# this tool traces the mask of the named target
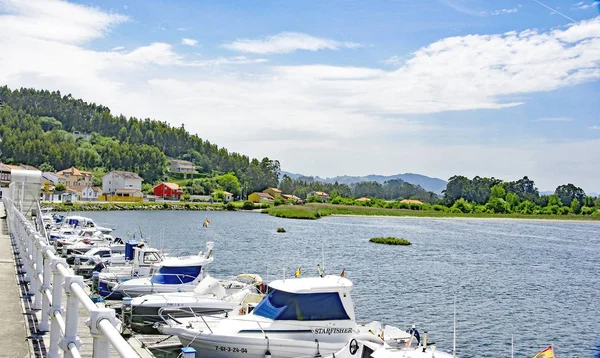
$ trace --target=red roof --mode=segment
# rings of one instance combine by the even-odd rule
[[[162,183],[156,186],[157,187],[161,185],[163,185],[171,189],[172,190],[181,190],[181,188],[178,184],[174,183],[166,182],[162,182]]]

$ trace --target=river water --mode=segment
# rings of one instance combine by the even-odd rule
[[[412,324],[429,333],[439,350],[451,352],[453,337],[453,311],[456,306],[456,335],[457,357],[510,357],[511,339],[514,335],[515,357],[531,357],[552,343],[559,357],[600,357],[600,223],[536,221],[357,217],[329,217],[314,221],[281,219],[258,213],[236,212],[127,211],[123,212],[83,212],[99,223],[111,223],[118,237],[142,230],[146,238],[151,237],[151,245],[167,250],[194,253],[203,249],[206,241],[215,241],[214,262],[207,269],[212,276],[221,277],[247,272],[257,273],[267,280],[291,277],[299,266],[304,276],[317,275],[317,264],[324,261],[327,274],[338,274],[345,268],[346,277],[354,282],[353,296],[358,320],[363,322],[375,320],[405,328]],[[368,238],[381,236],[403,237],[412,242],[411,246],[388,246],[369,243]],[[201,227],[205,217],[211,222],[208,228]],[[286,233],[276,233],[277,227],[285,227]]]

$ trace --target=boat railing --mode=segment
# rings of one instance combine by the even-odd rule
[[[79,309],[82,305],[90,314],[88,323],[93,339],[93,357],[109,357],[111,345],[121,357],[140,357],[120,334],[116,327],[119,322],[116,317],[114,309],[97,307],[84,290],[84,280],[82,276],[73,275],[69,269],[65,259],[57,256],[53,245],[49,244],[48,240],[18,209],[14,202],[6,196],[3,200],[7,216],[8,229],[13,242],[17,264],[21,265],[24,272],[23,280],[28,283],[28,292],[32,297],[32,309],[41,311],[41,317],[37,328],[37,332],[49,332],[50,336],[47,357],[54,358],[62,356],[61,351],[71,357],[79,357],[82,343],[77,334],[79,321]],[[63,295],[66,295],[66,307],[62,305]]]

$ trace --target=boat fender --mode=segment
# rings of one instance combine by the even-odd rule
[[[355,355],[357,352],[359,348],[358,341],[357,343],[356,339],[352,339],[350,342],[349,347],[349,351],[351,355]]]

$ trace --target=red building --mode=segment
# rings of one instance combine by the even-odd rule
[[[174,199],[179,200],[181,195],[184,193],[180,186],[174,183],[162,182],[154,187],[154,196],[161,197],[165,199]]]

